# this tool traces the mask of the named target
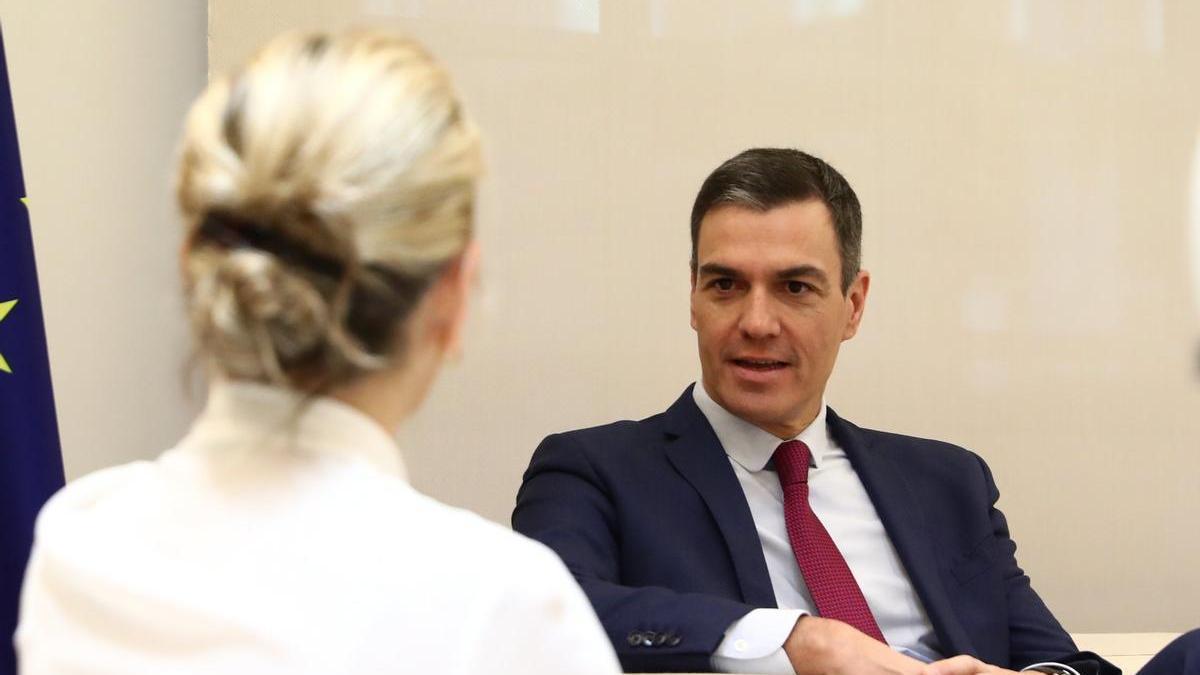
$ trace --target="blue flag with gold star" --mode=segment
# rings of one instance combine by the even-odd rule
[[[2,36],[0,32],[0,630],[0,674],[7,675],[17,672],[11,639],[16,625],[20,587],[32,540],[33,524],[40,507],[63,483],[64,478],[28,212],[19,155],[13,105]]]

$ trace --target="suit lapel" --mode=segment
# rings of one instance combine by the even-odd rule
[[[889,455],[867,446],[857,428],[841,419],[829,408],[827,419],[831,434],[846,453],[863,484],[921,600],[941,643],[942,651],[947,654],[974,654],[975,650],[967,633],[955,614],[941,578],[934,549],[934,540],[929,536],[921,501],[906,477],[913,467],[905,466]]]
[[[749,506],[727,456],[713,430],[696,405],[690,386],[665,414],[665,452],[670,462],[701,496],[717,525],[732,559],[744,602],[753,606],[774,608],[776,603],[760,542]]]

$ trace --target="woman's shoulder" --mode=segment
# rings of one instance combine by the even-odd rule
[[[413,489],[407,510],[413,516],[412,520],[420,524],[421,534],[427,541],[437,541],[442,551],[449,556],[457,555],[475,557],[485,555],[489,561],[489,567],[495,569],[508,565],[525,566],[535,573],[548,567],[561,567],[558,557],[548,548],[476,513],[466,509],[448,505]]]
[[[89,517],[105,510],[115,501],[123,501],[134,497],[136,492],[146,487],[154,472],[154,463],[149,461],[137,461],[130,463],[101,469],[71,481],[52,496],[43,507],[38,517],[37,530],[68,523],[76,519]]]
[[[152,507],[156,469],[153,462],[139,461],[99,470],[73,480],[51,497],[38,514],[34,529],[34,541],[28,573],[41,581],[31,584],[27,576],[26,595],[32,590],[41,593],[40,584],[54,585],[59,596],[71,593],[89,579],[125,578],[131,569],[130,561],[146,549],[144,528],[140,527],[139,515],[153,511]]]

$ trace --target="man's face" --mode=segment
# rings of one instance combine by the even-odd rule
[[[703,382],[712,399],[734,414],[784,439],[793,436],[815,419],[841,343],[855,334],[862,316],[869,283],[867,272],[860,272],[846,293],[840,291],[841,264],[830,212],[822,202],[816,199],[792,203],[762,212],[734,205],[717,206],[702,219],[697,249],[697,273],[692,277],[691,324],[697,333]]]

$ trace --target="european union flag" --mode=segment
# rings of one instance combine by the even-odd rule
[[[41,506],[64,482],[64,478],[28,212],[18,149],[13,105],[4,54],[3,38],[0,32],[0,630],[0,675],[16,674],[16,664],[11,641],[16,624],[20,587],[32,540],[33,523]]]

